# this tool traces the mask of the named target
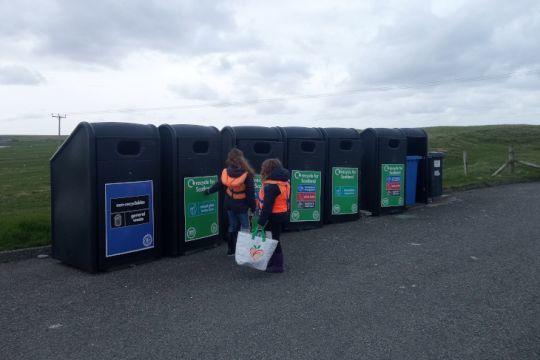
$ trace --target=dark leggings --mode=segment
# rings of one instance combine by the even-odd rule
[[[270,221],[265,228],[265,230],[270,231],[272,234],[272,239],[279,241],[280,239],[280,235],[282,231],[283,224],[281,223]]]
[[[271,232],[272,234],[272,239],[279,241],[279,242],[274,252],[279,254],[282,253],[281,243],[280,241],[280,237],[283,227],[283,223],[279,222],[277,222],[269,221],[269,222],[265,228],[267,230]]]

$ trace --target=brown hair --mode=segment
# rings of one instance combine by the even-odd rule
[[[282,164],[280,160],[276,158],[272,158],[264,161],[261,166],[261,176],[263,181],[267,180],[273,171],[278,168],[283,168]]]
[[[248,161],[244,156],[243,152],[239,149],[238,148],[234,148],[229,151],[229,152],[227,156],[226,164],[242,168],[245,171],[252,175],[256,173],[250,165]]]

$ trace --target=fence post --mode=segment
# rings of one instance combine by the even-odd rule
[[[467,176],[468,174],[468,163],[467,152],[465,149],[463,152],[463,157],[464,175]]]
[[[515,160],[514,151],[512,145],[509,145],[508,150],[508,162],[510,165],[511,174],[512,173],[514,173],[515,164]]]

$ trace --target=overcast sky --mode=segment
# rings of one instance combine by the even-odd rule
[[[91,1],[61,0],[0,0],[0,134],[55,134],[58,126],[51,113],[67,113],[62,130],[66,135],[81,121],[126,121],[140,123],[189,123],[221,127],[228,125],[379,127],[403,127],[516,123],[540,124],[540,0],[419,0],[305,1],[189,0],[182,1],[124,0]]]

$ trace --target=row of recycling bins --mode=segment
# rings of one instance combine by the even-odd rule
[[[279,158],[291,173],[291,216],[288,230],[300,230],[318,227],[325,223],[357,220],[362,208],[376,215],[398,212],[415,203],[426,203],[429,197],[442,195],[442,154],[427,152],[427,134],[421,129],[367,129],[361,132],[347,128],[255,127],[225,127],[221,132],[213,127],[190,125],[144,125],[124,123],[80,123],[51,159],[52,243],[53,256],[65,263],[90,272],[94,272],[165,255],[178,255],[219,242],[225,226],[219,194],[206,195],[204,191],[217,181],[228,151],[234,147],[240,148],[258,173],[262,163],[267,158]],[[255,176],[256,192],[260,186],[260,176]]]

